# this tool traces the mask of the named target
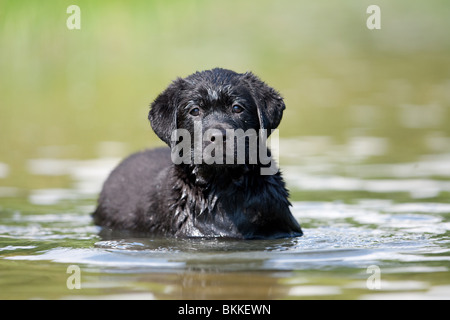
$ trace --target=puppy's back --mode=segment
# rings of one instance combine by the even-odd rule
[[[171,163],[170,152],[170,148],[157,148],[159,149],[147,150],[133,154],[121,162],[111,173],[105,182],[99,198],[97,208],[93,215],[95,224],[117,229],[139,229],[145,214],[152,200],[151,197],[158,185],[158,179],[169,167]]]

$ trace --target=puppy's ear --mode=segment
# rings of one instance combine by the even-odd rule
[[[272,129],[276,129],[281,121],[284,109],[286,108],[282,97],[277,91],[266,84],[251,72],[244,73],[244,79],[247,83],[249,87],[257,105],[257,108],[261,129],[267,129],[268,134],[270,134]]]
[[[181,77],[169,84],[169,87],[158,96],[151,105],[151,108],[148,115],[148,118],[154,131],[160,139],[170,146],[171,146],[171,133],[177,128],[176,124],[177,110],[180,100],[180,95],[185,87],[185,81]]]

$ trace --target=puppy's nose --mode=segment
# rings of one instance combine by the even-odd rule
[[[220,141],[224,141],[224,140],[226,136],[226,131],[223,129],[215,129],[210,131],[209,139],[211,142]]]

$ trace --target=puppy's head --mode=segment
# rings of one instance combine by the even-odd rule
[[[266,129],[268,134],[279,125],[285,106],[284,101],[277,91],[267,85],[251,72],[241,74],[228,70],[216,68],[216,69],[195,73],[183,79],[179,78],[172,82],[167,89],[160,94],[151,105],[151,109],[148,116],[152,127],[158,137],[170,146],[174,146],[173,131],[183,129],[192,135],[192,143],[195,139],[193,136],[196,128],[201,128],[201,134],[207,133],[206,138],[202,139],[204,148],[208,143],[215,142],[221,138],[224,142],[227,131],[240,129],[247,133],[249,129],[257,131],[261,129]]]

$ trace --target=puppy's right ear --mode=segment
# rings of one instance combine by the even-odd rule
[[[185,89],[186,84],[184,80],[180,78],[178,78],[169,85],[169,87],[158,96],[151,105],[151,108],[148,115],[148,118],[154,131],[160,139],[170,146],[171,146],[171,135],[174,130],[177,129],[176,121],[177,113],[177,109],[179,105],[181,92]]]
[[[277,128],[282,118],[283,112],[286,108],[282,97],[276,90],[269,86],[252,73],[248,72],[242,75],[244,79],[247,83],[256,102],[258,115],[260,122],[260,129],[264,129],[268,130],[268,134],[270,134],[272,130]]]

